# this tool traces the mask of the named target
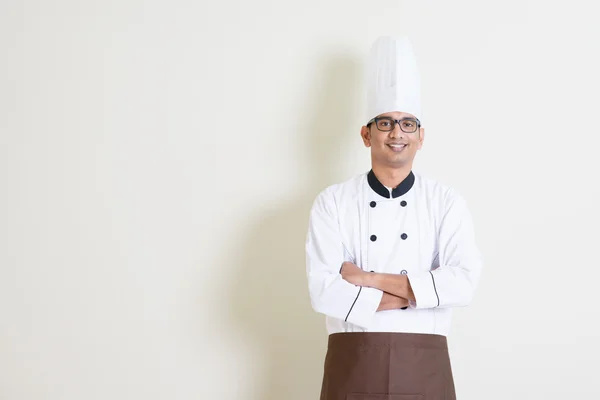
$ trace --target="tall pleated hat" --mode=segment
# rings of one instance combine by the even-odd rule
[[[421,80],[416,59],[411,42],[406,36],[396,37],[387,36],[377,38],[371,47],[370,54],[367,64],[367,110],[366,121],[387,112],[404,112],[412,114],[422,122],[421,95]]]

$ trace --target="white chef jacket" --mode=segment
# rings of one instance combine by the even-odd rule
[[[450,328],[452,308],[469,305],[480,276],[483,261],[475,241],[472,219],[465,201],[457,191],[436,181],[411,172],[404,181],[393,190],[386,189],[370,170],[344,182],[330,186],[317,195],[311,210],[306,245],[306,265],[310,298],[313,309],[326,316],[326,325],[328,333],[349,332],[403,332],[448,335]],[[343,261],[350,261],[367,271],[407,275],[416,299],[408,308],[376,312],[383,294],[380,289],[356,286],[342,279],[340,272]]]

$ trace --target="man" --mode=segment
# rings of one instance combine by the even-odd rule
[[[311,303],[315,311],[324,314],[329,335],[320,400],[455,400],[456,395],[446,339],[450,329],[452,308],[469,305],[478,283],[482,266],[481,257],[475,242],[471,217],[465,201],[456,190],[412,172],[413,159],[424,143],[420,97],[420,78],[410,42],[405,38],[384,37],[376,40],[370,54],[368,72],[367,120],[360,133],[365,146],[370,148],[372,169],[345,182],[329,186],[318,195],[311,209],[306,246],[307,275]]]

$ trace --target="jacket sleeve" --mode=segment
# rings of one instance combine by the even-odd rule
[[[467,306],[471,301],[481,274],[482,264],[481,256],[476,244],[472,218],[465,201],[460,195],[454,193],[448,196],[439,229],[438,238],[438,265],[432,266],[431,270],[424,270],[409,274],[409,281],[417,302],[410,302],[410,307],[418,309],[438,307],[443,308]]]
[[[306,242],[306,264],[309,292],[312,306],[315,311],[331,317],[351,323],[361,327],[367,328],[379,305],[383,294],[379,289],[356,286],[344,280],[340,273],[343,262],[351,260],[345,249],[339,227],[337,208],[333,196],[329,191],[325,189],[316,199],[310,212],[309,227]]]

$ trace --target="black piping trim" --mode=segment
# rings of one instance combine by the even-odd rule
[[[436,307],[439,307],[440,303],[439,297],[436,286],[435,282],[434,277],[431,271],[429,271],[432,278],[434,290],[436,294],[437,300],[438,302]]]
[[[345,322],[347,322],[347,320],[357,300],[361,292],[362,288],[362,285],[359,289],[358,293],[348,313],[345,319]]]

